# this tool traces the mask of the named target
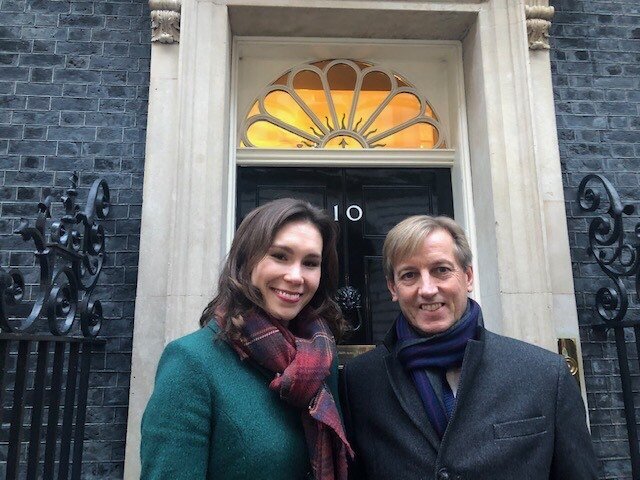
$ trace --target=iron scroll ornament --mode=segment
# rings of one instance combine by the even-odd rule
[[[39,268],[39,283],[34,302],[29,314],[24,316],[19,313],[29,310],[25,302],[25,279],[18,269],[0,269],[0,329],[6,332],[26,332],[32,329],[40,317],[47,318],[49,331],[58,337],[69,333],[78,314],[80,318],[80,328],[85,337],[95,337],[99,332],[103,318],[103,310],[100,300],[91,300],[91,295],[101,272],[105,259],[105,236],[104,227],[96,222],[107,217],[110,207],[110,194],[107,182],[100,178],[94,181],[90,189],[84,210],[76,203],[78,175],[76,171],[71,178],[71,186],[60,199],[64,208],[64,214],[51,224],[48,242],[45,231],[47,219],[51,217],[52,196],[48,195],[38,206],[38,215],[33,228],[28,220],[23,218],[15,233],[20,235],[25,242],[33,241],[35,248],[34,254]]]
[[[607,178],[597,174],[589,174],[582,179],[578,189],[578,200],[583,211],[592,212],[596,211],[601,205],[601,194],[593,188],[599,183],[600,190],[604,190],[609,207],[605,214],[598,216],[591,221],[588,232],[589,242],[588,253],[593,256],[602,270],[613,281],[613,287],[601,287],[596,294],[596,306],[598,314],[608,327],[614,327],[624,320],[628,307],[628,291],[623,279],[635,276],[635,285],[636,293],[640,298],[640,243],[633,245],[626,242],[623,221],[623,215],[632,215],[636,209],[630,204],[623,205],[617,192]],[[635,235],[640,240],[640,222],[635,227]]]

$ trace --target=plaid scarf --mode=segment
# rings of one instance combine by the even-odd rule
[[[329,375],[334,356],[335,342],[329,328],[321,318],[313,317],[305,309],[289,323],[290,329],[260,310],[254,310],[243,316],[242,334],[240,340],[230,342],[242,360],[249,358],[276,375],[268,387],[274,391],[287,403],[301,409],[301,417],[315,480],[347,480],[347,454],[353,459],[353,453],[347,440],[335,401],[325,382]]]
[[[460,320],[445,332],[427,337],[421,336],[411,327],[401,312],[396,322],[396,330],[398,339],[397,350],[397,356],[406,371],[410,373],[420,396],[428,417],[438,436],[442,438],[455,405],[455,399],[446,378],[446,371],[451,368],[458,367],[462,365],[467,342],[476,336],[477,328],[481,321],[481,312],[480,307],[473,299],[468,299],[468,307]],[[444,406],[439,400],[425,370],[428,367],[440,368]]]

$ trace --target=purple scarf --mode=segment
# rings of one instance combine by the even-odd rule
[[[439,437],[443,436],[455,403],[455,400],[445,376],[447,370],[462,365],[467,342],[476,336],[477,328],[480,323],[481,313],[480,307],[474,300],[469,299],[466,311],[457,323],[445,332],[428,337],[420,336],[410,325],[401,312],[396,321],[396,330],[398,341],[396,352],[398,358],[405,370],[410,373],[420,396],[430,421]],[[425,370],[429,367],[441,369],[444,402],[446,410],[440,402]]]

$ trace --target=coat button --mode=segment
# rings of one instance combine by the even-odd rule
[[[450,480],[451,477],[447,469],[446,468],[442,468],[438,471],[437,478],[439,480]]]

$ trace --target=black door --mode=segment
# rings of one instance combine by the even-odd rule
[[[284,167],[238,167],[236,225],[254,208],[276,198],[291,197],[304,199],[325,209],[340,225],[339,257],[340,261],[341,287],[353,287],[360,295],[360,309],[344,312],[355,331],[344,342],[350,344],[371,344],[379,342],[397,315],[397,306],[391,301],[382,269],[381,254],[385,235],[397,223],[408,216],[418,214],[432,214],[453,216],[453,208],[450,170],[443,168],[418,169],[398,168],[318,168]]]

